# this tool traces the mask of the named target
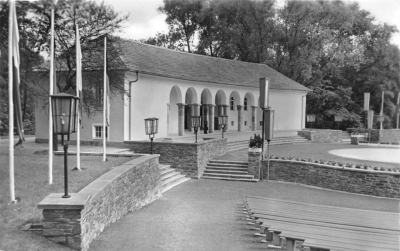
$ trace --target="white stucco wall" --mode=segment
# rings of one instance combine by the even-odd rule
[[[224,91],[226,98],[226,105],[229,105],[229,99],[232,92],[236,91],[235,108],[232,112],[228,106],[229,125],[227,130],[232,131],[237,131],[238,123],[238,114],[236,105],[244,105],[244,98],[247,93],[251,93],[253,98],[248,100],[248,109],[246,112],[242,107],[242,131],[247,131],[251,130],[251,105],[258,106],[259,92],[258,88],[241,87],[226,85],[219,85],[199,82],[171,79],[143,74],[139,74],[139,81],[132,83],[130,118],[129,117],[129,105],[124,106],[125,112],[125,140],[144,140],[149,138],[145,134],[144,123],[144,119],[150,117],[155,117],[159,118],[159,132],[156,136],[157,138],[166,137],[171,133],[177,136],[178,130],[178,107],[175,103],[185,103],[185,95],[189,88],[197,94],[193,96],[192,103],[200,104],[203,90],[207,90],[208,95],[211,95],[210,102],[215,105],[215,95],[220,90]],[[275,111],[275,130],[301,130],[303,122],[304,110],[302,106],[302,97],[307,93],[303,91],[270,90],[270,105]],[[257,108],[257,129],[261,129],[259,122],[261,119],[261,109]],[[125,73],[128,79],[136,79],[135,73]],[[169,112],[169,132],[167,122]],[[125,104],[129,103],[126,96]],[[129,89],[128,82],[125,89]],[[244,121],[247,121],[247,126],[244,125]],[[230,126],[233,120],[234,126]],[[168,112],[168,105],[170,105],[170,109]],[[174,92],[170,92],[174,87]],[[216,114],[217,106],[214,112]]]
[[[108,139],[109,142],[122,142],[124,139],[124,109],[123,96],[120,94],[115,94],[110,97],[111,102],[110,111],[110,123]],[[81,140],[88,141],[93,141],[93,125],[103,125],[103,113],[102,109],[99,109],[92,112],[94,112],[89,118],[86,113],[84,113],[82,119]],[[36,138],[41,139],[48,139],[49,128],[48,117],[48,106],[43,106],[43,104],[37,102],[35,108],[35,112],[36,120],[35,118],[36,128]],[[46,78],[41,81],[44,89],[48,89],[49,84],[49,80]],[[71,134],[70,139],[75,141],[76,137],[76,134]]]

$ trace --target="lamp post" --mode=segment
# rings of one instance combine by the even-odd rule
[[[196,134],[196,139],[195,143],[197,143],[197,136],[198,130],[201,124],[201,121],[200,116],[191,116],[191,122],[193,129],[194,127],[195,136]]]
[[[377,120],[380,124],[380,130],[382,130],[382,125],[384,121],[384,115],[378,115],[377,118]]]
[[[310,132],[312,129],[312,124],[315,123],[316,116],[313,114],[309,114],[305,117],[307,117],[307,122],[311,124],[310,128]]]
[[[79,102],[79,98],[75,96],[69,94],[63,93],[58,94],[50,95],[52,105],[53,123],[54,134],[62,136],[62,143],[64,147],[64,190],[65,192],[62,198],[68,198],[72,197],[68,194],[68,166],[67,162],[68,150],[68,143],[70,138],[70,134],[77,131]],[[64,135],[68,136],[65,142],[64,140]]]
[[[145,119],[145,129],[146,135],[149,135],[149,139],[151,140],[151,154],[153,154],[153,140],[156,133],[157,135],[158,131],[158,118],[152,117],[154,118],[149,118]]]
[[[222,138],[224,138],[224,130],[227,123],[228,116],[224,115],[222,115],[218,116],[219,127],[220,126],[222,130]]]
[[[334,120],[337,124],[338,125],[338,129],[339,131],[339,127],[341,121],[342,123],[343,117],[342,115],[334,115]]]

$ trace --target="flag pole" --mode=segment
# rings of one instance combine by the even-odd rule
[[[78,43],[80,43],[79,39],[79,32],[78,23],[76,26],[76,94],[80,99],[80,95],[81,75],[81,67],[80,48],[80,44],[78,49]],[[81,171],[80,162],[80,126],[81,128],[80,121],[81,114],[80,113],[80,108],[78,111],[78,119],[77,138],[77,169]],[[79,48],[79,53],[78,51]]]
[[[50,79],[49,84],[50,82],[49,91],[49,161],[48,174],[48,178],[49,184],[53,184],[53,177],[52,173],[53,167],[53,126],[52,107],[50,95],[53,95],[54,91],[53,86],[54,88],[54,33],[54,5],[51,10],[51,35],[50,66]]]
[[[381,107],[380,116],[383,116],[383,112],[384,102],[384,91],[382,91],[382,98]],[[380,130],[382,130],[383,122],[382,120],[380,123]]]
[[[13,51],[12,53],[13,41],[12,37],[13,35],[13,19],[15,8],[15,4],[14,0],[11,0],[9,8],[9,33],[8,50],[9,56],[8,54],[9,68],[8,72],[9,84],[9,174],[10,184],[9,182],[10,190],[10,203],[15,203],[15,195],[14,174],[14,117],[13,94],[13,61],[12,63],[13,57]]]
[[[106,111],[107,107],[106,100],[106,90],[107,92],[106,83],[107,74],[106,69],[107,65],[106,64],[106,54],[107,38],[105,35],[104,40],[104,77],[103,96],[103,161],[106,161]]]

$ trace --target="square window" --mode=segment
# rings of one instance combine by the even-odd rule
[[[94,129],[93,132],[93,139],[102,139],[103,137],[103,126],[101,125],[95,125],[93,129]],[[106,138],[108,138],[108,127],[106,127]]]

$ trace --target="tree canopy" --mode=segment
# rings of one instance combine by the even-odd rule
[[[83,87],[83,100],[85,111],[90,114],[97,105],[94,89],[96,85],[102,86],[103,76],[99,73],[95,74],[87,73],[95,67],[99,67],[99,55],[103,58],[104,45],[100,40],[105,36],[109,36],[109,47],[115,49],[108,52],[110,58],[116,58],[112,55],[118,52],[118,37],[111,36],[122,29],[123,22],[129,17],[116,12],[108,4],[87,0],[59,0],[55,8],[55,49],[56,67],[58,72],[56,81],[58,91],[75,93],[76,41],[76,25],[79,25],[80,40],[83,57],[82,65],[84,82]],[[25,125],[33,128],[24,130],[28,133],[33,133],[34,127],[34,100],[42,101],[44,105],[48,102],[48,89],[38,88],[40,79],[48,75],[48,67],[43,68],[50,51],[50,35],[52,1],[44,0],[34,2],[18,1],[16,5],[20,38],[20,53],[21,63],[20,67],[21,75],[21,90]],[[2,53],[0,58],[1,110],[1,120],[7,124],[8,119],[7,89],[8,69],[7,59],[8,33],[8,2],[0,2],[0,48]],[[110,71],[111,88],[112,92],[124,92],[121,74]],[[109,68],[114,69],[120,67],[111,59]]]
[[[338,114],[343,115],[346,120],[341,127],[357,126],[362,122],[363,92],[371,92],[371,109],[379,114],[381,99],[381,92],[385,91],[384,121],[385,128],[392,128],[395,124],[395,120],[397,93],[400,89],[399,70],[400,57],[399,48],[389,43],[392,34],[399,31],[395,26],[378,23],[370,13],[361,9],[357,3],[346,3],[342,1],[287,1],[284,7],[278,8],[274,0],[255,1],[247,0],[186,0],[164,0],[164,5],[158,9],[167,15],[166,22],[170,28],[167,34],[159,33],[154,37],[141,40],[142,42],[188,52],[249,62],[266,64],[312,90],[307,97],[307,113],[313,113],[317,115],[316,127],[325,128],[333,127],[333,115]]]

